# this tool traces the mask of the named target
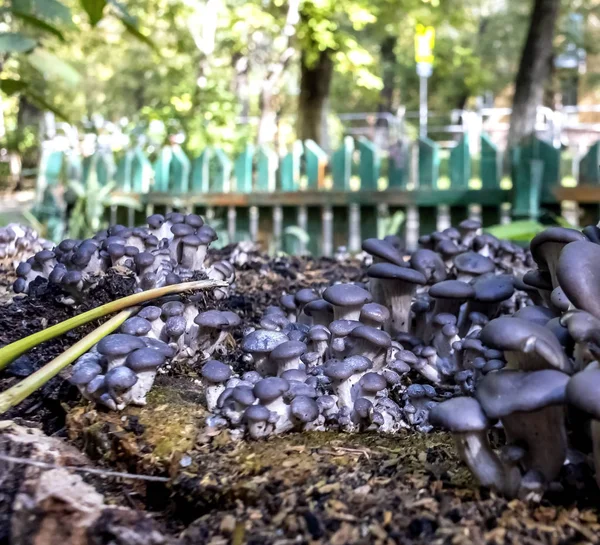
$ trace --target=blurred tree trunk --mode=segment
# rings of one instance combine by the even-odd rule
[[[249,86],[250,61],[248,56],[239,53],[233,55],[232,62],[235,72],[235,76],[233,84],[233,90],[238,102],[241,106],[240,111],[240,116],[243,118],[248,118],[250,110],[249,99],[250,97]]]
[[[394,94],[396,64],[396,59],[394,49],[398,38],[394,36],[386,36],[383,40],[380,47],[380,51],[382,67],[382,75],[383,87],[380,93],[380,97],[378,109],[378,113],[389,112],[393,112],[394,108],[393,100]]]
[[[525,137],[534,133],[537,107],[543,104],[544,89],[550,72],[550,64],[553,53],[553,39],[561,0],[534,0],[529,29],[525,45],[522,54],[519,68],[515,83],[515,88],[508,143],[509,147],[516,145]]]
[[[328,148],[327,113],[327,107],[334,65],[330,49],[320,52],[318,59],[314,64],[307,66],[305,56],[303,52],[301,63],[300,93],[299,98],[297,126],[298,138],[302,140],[311,139],[325,149]]]

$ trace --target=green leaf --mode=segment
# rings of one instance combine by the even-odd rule
[[[80,74],[68,63],[64,61],[52,53],[43,49],[39,48],[28,55],[27,59],[31,65],[46,77],[51,78],[55,77],[63,80],[69,85],[73,87],[79,83],[80,79]]]
[[[308,244],[310,241],[310,237],[308,233],[303,229],[297,226],[289,226],[284,229],[283,232],[284,235],[288,235],[294,237],[304,244]]]
[[[137,27],[128,20],[124,18],[117,16],[124,26],[127,32],[136,38],[149,46],[156,51],[158,50],[155,43],[153,42],[151,38],[142,33]]]
[[[58,0],[12,0],[12,7],[11,11],[15,13],[17,12],[21,14],[30,15],[35,17],[53,21],[57,20],[68,23],[72,23],[71,9]]]
[[[109,5],[119,13],[114,14],[117,18],[126,20],[130,22],[134,25],[138,24],[137,23],[136,18],[130,14],[123,3],[117,0],[107,0]]]
[[[503,225],[498,225],[487,228],[485,228],[485,231],[500,239],[507,239],[513,241],[527,241],[532,239],[536,235],[545,229],[543,225],[536,221],[530,220],[522,220]]]
[[[23,34],[16,32],[0,32],[0,53],[19,53],[31,51],[36,47],[37,43],[36,41],[23,35]]]
[[[31,101],[41,109],[47,110],[53,113],[58,117],[65,121],[70,122],[69,118],[65,113],[58,109],[45,99],[45,98],[38,93],[31,91],[28,87],[24,93]]]
[[[94,28],[103,17],[103,12],[107,4],[106,0],[80,0],[81,7],[85,10],[89,17],[90,23]]]
[[[54,35],[62,41],[65,41],[63,34],[55,27],[39,19],[34,16],[23,13],[17,11],[13,11],[13,16],[22,20],[28,24],[39,29],[50,33]]]
[[[3,92],[9,96],[20,92],[24,90],[28,85],[25,81],[7,78],[5,79],[0,79],[0,88]]]

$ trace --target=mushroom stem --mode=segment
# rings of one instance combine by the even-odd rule
[[[456,447],[461,458],[467,465],[482,486],[490,487],[498,491],[502,492],[504,487],[504,468],[499,458],[492,449],[487,436],[487,430],[481,430],[462,433],[453,433]]]
[[[2,414],[25,399],[59,373],[63,369],[89,350],[101,339],[114,331],[128,318],[137,311],[139,307],[134,307],[121,312],[90,333],[54,359],[19,383],[0,394],[0,414]]]

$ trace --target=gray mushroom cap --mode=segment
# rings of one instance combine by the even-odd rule
[[[508,317],[500,317],[489,322],[481,331],[480,340],[489,347],[507,351],[535,352],[547,362],[548,366],[564,371],[570,371],[572,366],[561,345],[555,335],[549,329],[534,322],[526,321],[520,318]]]
[[[214,329],[220,329],[220,330],[229,328],[229,321],[228,317],[224,315],[221,311],[215,310],[210,310],[198,314],[194,319],[194,322],[198,325],[205,328]]]
[[[489,429],[492,423],[482,409],[481,405],[476,399],[469,397],[456,397],[435,405],[429,410],[429,421],[432,425],[443,428],[455,433],[462,433],[477,432]]]
[[[346,336],[354,329],[359,326],[363,325],[360,321],[354,320],[349,320],[342,319],[333,321],[329,325],[329,329],[333,335],[340,337]]]
[[[369,267],[367,271],[367,275],[372,278],[385,279],[392,279],[414,284],[418,285],[422,285],[426,284],[426,278],[422,273],[412,268],[406,267],[401,267],[388,263],[377,263]]]
[[[596,369],[594,370],[585,370],[574,375],[570,379],[567,386],[566,393],[568,402],[580,410],[590,414],[595,420],[600,420],[600,397],[598,394],[600,391],[600,370]]]
[[[75,270],[71,270],[66,272],[61,281],[63,285],[77,285],[82,279],[82,275],[80,271]]]
[[[228,380],[231,376],[232,372],[229,366],[217,360],[209,360],[202,366],[201,373],[203,378],[210,382],[217,383],[222,383]]]
[[[147,320],[143,318],[138,316],[134,316],[126,320],[121,327],[121,332],[126,335],[141,336],[146,335],[152,328],[151,323]]]
[[[526,272],[522,279],[522,280],[526,285],[531,286],[535,288],[540,290],[551,291],[552,287],[551,277],[547,271],[535,270]]]
[[[276,361],[279,360],[285,360],[296,357],[299,357],[306,352],[307,348],[306,344],[302,342],[298,341],[288,341],[282,343],[275,347],[270,354],[270,358]]]
[[[352,356],[342,360],[330,359],[323,367],[323,374],[330,379],[339,380],[345,380],[355,373],[365,371],[372,366],[372,364],[369,359],[362,356]]]
[[[600,245],[587,241],[571,242],[562,249],[556,270],[557,279],[560,286],[569,300],[577,308],[588,312],[600,319],[600,285],[596,280],[600,274]]]
[[[377,328],[363,325],[355,328],[350,332],[348,336],[355,339],[361,339],[381,348],[388,348],[391,344],[391,336],[386,332]]]
[[[168,318],[172,316],[179,316],[183,315],[185,309],[185,305],[179,301],[171,301],[166,303],[161,306],[163,316]]]
[[[312,341],[328,341],[331,336],[329,329],[322,325],[316,325],[311,327],[308,333],[308,338]]]
[[[333,308],[330,303],[323,299],[316,299],[311,301],[304,306],[304,313],[312,317],[314,313],[318,313],[325,312],[329,314],[333,317]]]
[[[381,391],[387,387],[387,383],[385,379],[382,375],[373,372],[369,372],[362,377],[359,382],[361,389],[367,392],[375,393]]]
[[[241,405],[246,406],[250,406],[255,402],[256,398],[253,393],[253,388],[248,386],[238,385],[233,390],[231,396],[235,401]]]
[[[287,380],[277,377],[268,377],[259,381],[254,385],[253,390],[254,395],[262,402],[266,402],[267,403],[272,401],[283,395],[290,387],[289,383]]]
[[[361,308],[360,321],[369,320],[375,323],[382,324],[386,322],[390,318],[390,313],[386,306],[376,303],[367,303]]]
[[[308,303],[313,300],[320,298],[312,289],[304,288],[295,293],[295,300],[298,306],[302,306]]]
[[[544,326],[557,315],[552,310],[547,307],[532,305],[529,306],[526,306],[518,310],[513,316],[527,321],[539,324]]]
[[[134,371],[128,367],[123,366],[119,366],[109,370],[105,376],[105,381],[106,385],[109,389],[117,391],[122,390],[126,390],[135,385],[138,380],[138,377]]]
[[[194,234],[194,229],[192,226],[182,223],[177,223],[171,226],[171,231],[175,237],[185,237]]]
[[[361,305],[372,301],[372,295],[366,290],[353,284],[336,284],[327,288],[323,294],[323,299],[335,306],[350,306],[348,307]]]
[[[108,356],[124,356],[138,349],[144,348],[145,346],[144,342],[140,338],[125,334],[111,334],[103,338],[97,345],[97,349],[100,354]]]
[[[270,411],[265,407],[261,405],[250,405],[244,412],[244,420],[251,422],[265,422],[269,421],[270,415]]]
[[[438,253],[428,249],[423,248],[414,252],[411,257],[410,262],[411,267],[415,270],[422,273],[425,277],[428,283],[436,283],[445,280],[447,276],[446,266],[442,258]]]
[[[549,243],[553,243],[557,244],[566,245],[572,242],[583,241],[587,245],[592,245],[583,234],[577,230],[561,227],[549,227],[534,237],[530,244],[530,250],[533,258],[541,270],[548,270],[548,265],[544,251],[544,246]]]
[[[199,215],[191,213],[186,215],[184,220],[186,224],[190,225],[195,228],[199,228],[203,226],[204,222],[202,218]]]
[[[154,214],[150,216],[149,216],[146,221],[151,228],[156,229],[160,228],[164,223],[165,222],[165,218],[163,215],[159,214]]]
[[[294,381],[305,382],[308,377],[305,371],[298,369],[290,369],[285,371],[281,374],[281,378],[290,381]]]
[[[169,337],[178,338],[186,331],[187,326],[187,322],[183,316],[171,316],[165,323],[165,332]]]
[[[97,363],[93,361],[87,361],[78,361],[73,367],[72,373],[69,381],[73,384],[79,386],[87,384],[97,376],[102,373],[102,367]]]
[[[143,308],[138,312],[137,317],[143,318],[147,320],[152,321],[156,320],[161,317],[162,311],[160,307],[154,306],[148,306]]]
[[[145,371],[155,369],[164,363],[166,358],[160,351],[147,347],[143,347],[129,354],[126,359],[125,364],[134,371],[137,372]]]
[[[362,250],[373,256],[385,261],[395,264],[399,266],[407,267],[408,265],[403,259],[403,257],[396,247],[387,241],[374,238],[367,238],[362,243]]]
[[[487,416],[491,418],[500,418],[516,412],[531,412],[552,405],[560,405],[565,403],[567,385],[569,381],[569,376],[559,371],[551,369],[529,372],[505,370],[495,373],[486,374],[477,385],[475,394]]]
[[[175,349],[164,342],[157,339],[152,338],[148,337],[141,337],[146,347],[157,351],[162,354],[166,358],[172,358],[175,354]]]
[[[510,275],[491,275],[477,278],[473,281],[474,295],[475,301],[494,303],[502,302],[510,298],[514,292],[514,278]]]
[[[459,272],[475,275],[480,275],[494,271],[495,267],[494,262],[490,259],[475,252],[465,252],[456,256],[453,261],[454,265]]]
[[[364,419],[368,418],[373,407],[373,404],[368,399],[364,398],[357,398],[354,404],[354,410],[360,418]]]
[[[457,280],[445,280],[432,285],[428,292],[431,297],[443,299],[457,299],[466,301],[467,299],[471,299],[475,294],[475,289],[468,283]]]
[[[138,252],[134,257],[134,261],[137,266],[141,268],[148,267],[154,263],[156,258],[152,253],[148,252]]]
[[[245,373],[244,373],[242,377],[242,380],[251,384],[254,384],[263,378],[262,377],[257,371],[249,371]],[[287,377],[283,377],[281,378],[285,378]]]
[[[296,301],[294,296],[290,294],[286,294],[281,296],[279,301],[282,307],[289,311],[293,311],[297,309]]]
[[[278,346],[283,343],[288,341],[288,337],[282,332],[263,330],[259,329],[250,333],[243,338],[241,346],[242,350],[246,352],[267,353],[271,352]]]
[[[299,395],[292,400],[290,406],[292,415],[298,420],[304,423],[308,423],[317,419],[319,415],[319,407],[314,399],[303,395]]]

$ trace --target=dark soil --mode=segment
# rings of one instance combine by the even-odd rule
[[[48,433],[60,434],[106,469],[171,476],[171,484],[131,482],[109,477],[92,481],[113,503],[148,510],[181,545],[210,544],[413,544],[535,544],[564,545],[600,542],[597,506],[600,501],[591,471],[586,465],[566,467],[562,488],[549,493],[542,503],[529,505],[517,500],[509,502],[478,488],[455,454],[450,435],[443,433],[420,434],[408,431],[397,435],[318,433],[291,434],[258,442],[232,442],[228,433],[203,429],[204,411],[194,369],[177,369],[178,374],[160,375],[145,408],[129,407],[119,415],[84,404],[61,376],[2,418],[38,421]],[[245,326],[257,324],[265,306],[276,303],[281,294],[309,286],[320,287],[337,280],[363,281],[364,272],[359,263],[291,258],[268,260],[256,255],[251,264],[240,267],[231,296],[217,305],[238,312]],[[0,314],[0,342],[4,344],[78,313],[55,302],[56,293],[42,292],[39,297],[17,300],[3,307]],[[0,389],[6,388],[53,357],[96,325],[92,324],[37,348],[0,375]],[[131,291],[131,281],[113,275],[100,284],[88,300],[89,308]],[[239,352],[232,350],[225,358],[239,368]],[[241,327],[233,336],[241,339]],[[205,297],[204,304],[215,305]]]

